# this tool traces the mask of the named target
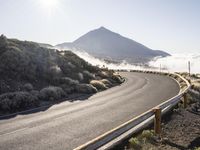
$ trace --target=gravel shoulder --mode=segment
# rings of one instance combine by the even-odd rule
[[[163,141],[160,143],[146,143],[143,147],[142,149],[150,149],[155,150],[159,149],[166,150],[186,150],[190,149],[192,150],[198,147],[200,147],[200,114],[197,114],[191,111],[191,107],[187,108],[189,109],[176,109],[172,115],[168,118],[166,118],[171,120],[165,123],[164,123],[163,127],[162,134]]]

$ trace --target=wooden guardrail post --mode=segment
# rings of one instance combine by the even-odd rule
[[[154,130],[156,135],[160,137],[161,137],[161,108],[155,108],[154,111],[155,115],[154,122]]]
[[[183,103],[185,109],[187,106],[187,93],[184,93],[183,98]]]

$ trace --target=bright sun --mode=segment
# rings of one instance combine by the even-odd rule
[[[40,5],[47,11],[51,13],[53,10],[54,12],[55,8],[56,10],[59,4],[59,0],[39,0]]]
[[[40,0],[42,5],[43,5],[49,8],[55,7],[58,3],[58,0]]]

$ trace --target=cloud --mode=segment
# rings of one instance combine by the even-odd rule
[[[99,59],[91,55],[84,51],[78,50],[79,51],[75,50],[72,50],[73,52],[86,61],[93,65],[101,67],[105,66],[106,67],[109,69],[116,69],[114,70],[120,69],[124,69],[131,70],[136,69],[134,70],[148,69],[145,66],[133,65],[126,62],[125,60],[118,64],[116,63],[109,63],[101,59]]]
[[[135,65],[127,63],[125,60],[121,63],[117,64],[113,63],[108,63],[105,61],[101,59],[99,59],[93,56],[82,50],[77,50],[73,49],[72,51],[80,57],[91,64],[97,66],[102,67],[104,66],[110,69],[116,69],[139,70],[149,70],[160,71],[160,67],[161,65],[161,70],[167,72],[188,72],[188,61],[190,61],[191,65],[191,73],[200,73],[200,53],[182,54],[174,54],[174,55],[162,58],[156,58],[148,63],[149,67],[140,65]]]
[[[188,72],[188,63],[190,60],[191,68],[191,73],[200,73],[200,53],[192,53],[188,54],[175,54],[171,56],[163,58],[157,58],[149,63],[150,66],[156,67],[160,67],[160,64],[163,69],[168,70],[171,72]]]

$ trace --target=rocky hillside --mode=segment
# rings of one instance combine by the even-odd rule
[[[122,78],[118,75],[113,72],[106,69],[103,70],[97,67],[91,65],[86,62],[70,51],[59,51],[54,49],[50,49],[42,47],[38,44],[33,42],[24,41],[20,41],[15,39],[7,39],[3,34],[0,38],[0,113],[9,112],[13,112],[33,107],[38,106],[45,101],[50,102],[54,102],[62,99],[67,97],[72,94],[77,93],[91,94],[106,89],[122,82]]]
[[[56,46],[59,48],[76,49],[80,49],[85,51],[94,56],[100,58],[104,58],[119,61],[125,60],[130,63],[143,63],[147,62],[153,58],[159,56],[163,57],[168,56],[169,56],[169,54],[163,51],[155,50],[153,50],[135,41],[128,38],[124,37],[119,34],[113,32],[103,27],[100,27],[100,28],[89,32],[71,43],[63,43]]]

